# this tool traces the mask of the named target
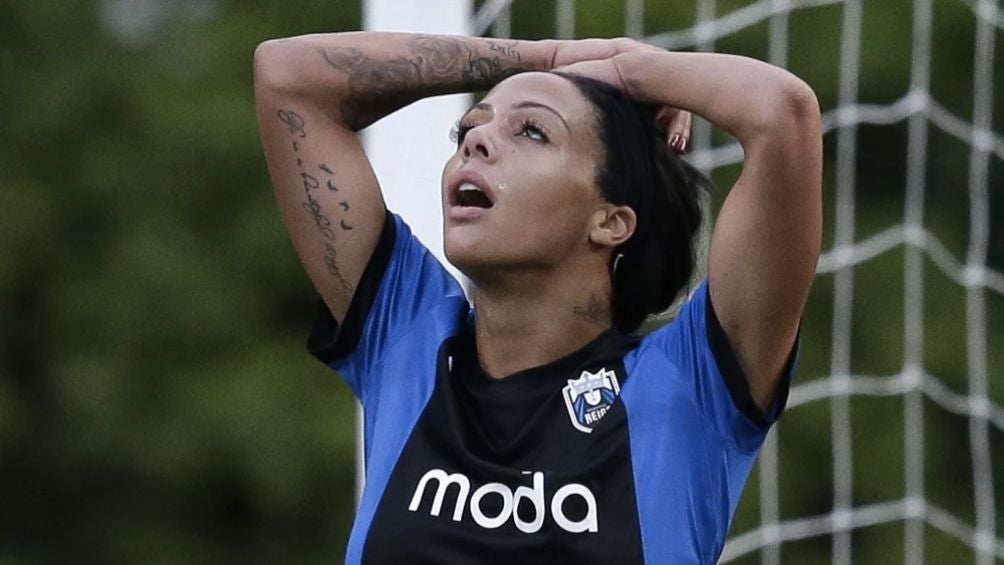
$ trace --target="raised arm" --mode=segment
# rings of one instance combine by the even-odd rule
[[[548,42],[497,41],[457,37],[385,33],[348,33],[304,36],[261,43],[255,53],[255,90],[260,133],[273,185],[287,229],[310,278],[337,320],[342,320],[383,227],[385,208],[380,189],[356,132],[389,113],[426,96],[489,88],[501,79],[519,71],[551,68],[555,55],[555,45]]]
[[[814,274],[821,242],[821,181],[822,145],[819,107],[813,92],[806,84],[788,72],[753,59],[722,54],[637,52],[620,55],[612,59],[618,80],[637,99],[682,108],[702,116],[737,137],[746,155],[741,176],[726,198],[716,222],[709,255],[709,283],[712,305],[747,377],[754,401],[764,410],[769,407],[791,350]]]
[[[381,192],[356,132],[398,109],[426,96],[487,89],[506,77],[521,71],[543,70],[584,60],[607,59],[617,54],[647,47],[629,39],[565,41],[522,41],[395,33],[358,32],[311,35],[263,42],[255,52],[255,89],[260,132],[275,192],[290,236],[311,280],[337,320],[342,320],[384,224],[385,210]]]

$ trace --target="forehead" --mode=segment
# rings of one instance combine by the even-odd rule
[[[558,112],[572,128],[592,125],[594,118],[594,112],[589,102],[572,82],[562,77],[550,73],[536,72],[529,72],[515,75],[504,80],[494,87],[486,96],[483,101],[500,110],[521,102],[530,101],[546,105]]]

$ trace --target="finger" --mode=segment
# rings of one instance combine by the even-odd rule
[[[618,74],[615,68],[609,60],[593,60],[589,61],[583,61],[559,67],[553,71],[577,75],[598,80],[612,85],[619,89],[624,90],[624,86],[621,82]]]
[[[692,121],[692,117],[691,113],[683,110],[673,109],[672,113],[666,112],[665,116],[667,120],[666,127],[667,142],[673,150],[679,154],[684,153],[689,145],[690,137],[690,129]]]
[[[689,149],[692,132],[693,114],[690,112],[685,112],[684,125],[682,129],[682,135],[684,140],[682,144],[681,153],[685,153]]]

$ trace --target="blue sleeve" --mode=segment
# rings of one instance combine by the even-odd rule
[[[401,337],[412,331],[421,331],[415,326],[432,316],[463,315],[458,306],[465,303],[463,291],[459,283],[413,235],[405,222],[398,216],[388,212],[380,238],[354,293],[344,320],[339,324],[322,301],[308,341],[309,352],[339,373],[347,382],[355,395],[365,404],[368,391],[379,384],[368,381],[378,377],[379,372],[374,370],[385,354]]]
[[[781,414],[786,403],[791,379],[795,369],[797,354],[797,340],[790,355],[784,376],[777,390],[771,409],[764,413],[754,402],[745,376],[713,309],[706,279],[698,288],[673,321],[648,336],[677,368],[686,388],[691,390],[696,404],[719,434],[744,453],[759,449],[769,428]]]

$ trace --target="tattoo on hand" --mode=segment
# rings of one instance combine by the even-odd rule
[[[328,180],[326,184],[327,184],[327,188],[331,191],[337,192],[338,188],[331,182],[333,181]]]
[[[325,164],[324,165],[323,163],[319,165],[319,169],[330,175],[334,174],[332,170]]]

